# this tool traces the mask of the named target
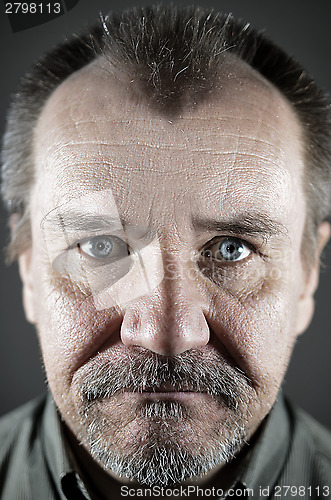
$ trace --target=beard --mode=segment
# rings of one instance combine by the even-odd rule
[[[194,349],[175,356],[163,356],[142,348],[121,348],[113,347],[111,359],[91,361],[77,371],[73,379],[72,387],[76,416],[75,435],[104,470],[148,486],[167,486],[177,484],[190,478],[203,476],[216,467],[229,462],[242,447],[250,434],[249,416],[252,405],[257,398],[251,382],[243,372],[210,349]]]

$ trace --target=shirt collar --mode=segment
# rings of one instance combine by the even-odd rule
[[[263,423],[257,439],[245,460],[240,475],[240,481],[245,488],[251,488],[255,493],[268,487],[272,487],[275,483],[283,467],[289,450],[291,430],[283,394],[280,392],[275,403],[273,408]]]
[[[63,432],[60,415],[59,415],[54,401],[50,394],[47,398],[44,415],[41,427],[41,436],[45,458],[54,483],[61,500],[91,500],[84,487],[77,470],[76,466],[74,467],[70,451],[66,444],[66,439]]]

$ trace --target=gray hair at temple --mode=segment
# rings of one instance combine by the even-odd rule
[[[2,157],[2,197],[11,218],[11,238],[7,250],[8,261],[14,261],[31,243],[31,233],[29,209],[29,192],[34,180],[34,163],[33,140],[35,126],[45,103],[55,89],[70,75],[99,57],[103,57],[128,75],[148,102],[154,106],[156,113],[173,116],[186,107],[198,105],[204,98],[212,93],[215,79],[222,74],[222,63],[226,57],[235,57],[247,63],[275,86],[290,103],[301,124],[305,157],[304,190],[307,202],[307,213],[302,252],[306,265],[312,259],[317,241],[317,226],[329,216],[331,184],[331,127],[330,106],[328,98],[302,66],[260,32],[241,20],[236,20],[230,15],[211,12],[195,6],[185,7],[165,6],[161,4],[154,7],[134,8],[118,13],[111,13],[80,35],[75,35],[40,58],[23,78],[10,106],[3,142]]]

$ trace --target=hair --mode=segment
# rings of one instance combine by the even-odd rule
[[[235,20],[232,15],[212,12],[195,6],[185,7],[165,6],[161,4],[153,7],[133,8],[117,13],[112,12],[78,36],[74,35],[67,41],[59,45],[35,62],[30,71],[23,77],[9,109],[2,151],[2,196],[12,222],[11,239],[7,249],[8,261],[14,261],[31,243],[31,235],[29,201],[30,189],[34,181],[33,137],[35,125],[46,102],[52,93],[67,77],[98,58],[103,56],[126,72],[157,110],[163,113],[171,114],[193,103],[197,104],[212,92],[214,79],[221,74],[224,57],[231,54],[248,64],[274,85],[289,102],[301,125],[305,158],[304,186],[307,208],[303,253],[308,260],[314,253],[318,225],[329,216],[331,175],[331,112],[328,98],[302,66],[263,34],[241,20]]]

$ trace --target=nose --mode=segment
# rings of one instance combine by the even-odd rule
[[[182,269],[178,269],[175,276],[170,277],[165,274],[162,283],[151,293],[128,305],[125,310],[121,329],[121,340],[125,346],[140,346],[159,354],[168,355],[179,354],[187,350],[203,346],[209,342],[209,327],[204,314],[202,300],[199,296],[194,279]]]

